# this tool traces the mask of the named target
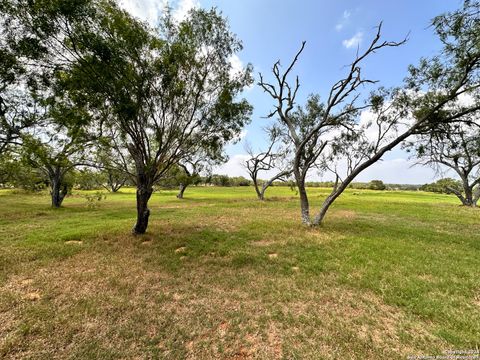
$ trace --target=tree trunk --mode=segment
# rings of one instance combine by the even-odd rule
[[[265,200],[265,193],[268,187],[272,186],[273,182],[280,179],[284,176],[290,175],[291,173],[291,171],[282,171],[271,178],[267,181],[263,183],[261,191],[258,191],[257,189],[257,194],[259,194],[259,199],[261,200]],[[307,198],[307,202],[308,204],[308,200]]]
[[[265,182],[262,186],[262,188],[259,192],[259,200],[260,200],[264,201],[265,199],[265,195],[266,189],[267,189],[269,185],[268,186],[268,182]]]
[[[187,185],[181,184],[180,183],[179,189],[179,193],[175,196],[179,199],[183,199],[184,192],[187,187]]]
[[[337,177],[334,188],[324,201],[321,207],[319,213],[315,217],[312,223],[313,226],[320,226],[329,208],[334,202],[343,192],[353,180],[355,176],[350,176],[345,179],[345,181],[338,184],[338,177]]]
[[[144,234],[147,228],[150,214],[150,210],[148,208],[148,202],[153,192],[153,188],[151,186],[144,184],[137,184],[136,198],[137,200],[137,221],[132,231],[135,234]]]
[[[467,206],[471,206],[472,207],[476,205],[474,205],[473,194],[473,190],[468,184],[464,184],[464,193],[465,193],[463,205]]]
[[[258,181],[256,177],[252,177],[253,182],[254,186],[257,196],[258,200],[264,200],[264,197],[262,192],[260,191]]]
[[[305,187],[305,177],[301,174],[299,170],[296,170],[295,173],[296,185],[297,185],[300,197],[301,213],[302,223],[308,225],[310,225],[310,220],[309,205],[308,196]]]
[[[474,192],[473,201],[473,205],[471,206],[476,207],[477,207],[477,203],[480,197],[480,185],[477,185],[476,189],[472,192]]]
[[[62,183],[62,179],[58,177],[55,177],[50,180],[51,182],[51,201],[52,207],[58,208],[61,207],[63,201],[68,192],[68,188],[67,185]]]

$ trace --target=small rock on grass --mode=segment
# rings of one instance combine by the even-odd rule
[[[25,295],[25,299],[32,301],[36,301],[40,299],[41,297],[39,293],[37,292],[30,292]]]
[[[83,241],[79,240],[68,240],[70,241],[65,241],[65,244],[75,244],[79,245],[83,244]]]

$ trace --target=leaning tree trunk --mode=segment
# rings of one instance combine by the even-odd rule
[[[334,187],[331,193],[327,197],[324,201],[321,207],[319,213],[315,217],[312,223],[313,226],[317,226],[321,225],[326,214],[329,208],[334,202],[343,192],[353,180],[356,177],[352,175],[348,177],[344,181],[339,184],[338,183],[339,178],[337,177]]]
[[[258,186],[256,186],[257,194],[260,200],[265,200],[265,193],[268,188],[277,180],[282,178],[284,176],[291,174],[291,171],[282,171],[271,178],[267,181],[263,183],[262,188],[261,190],[258,190]],[[307,209],[308,207],[308,197],[307,199]]]
[[[305,186],[305,177],[301,174],[299,170],[298,169],[293,173],[295,174],[296,184],[297,185],[300,197],[301,213],[302,223],[308,225],[310,225],[310,219],[309,204],[308,197]]]
[[[137,200],[137,221],[132,231],[135,234],[144,234],[147,228],[150,214],[150,210],[148,208],[148,202],[153,192],[153,188],[149,185],[145,184],[137,184],[136,198]]]
[[[259,188],[259,184],[257,179],[255,175],[251,176],[254,186],[255,190],[258,200],[264,200],[263,194],[262,193]]]
[[[68,192],[68,188],[66,184],[63,183],[61,178],[57,177],[54,177],[51,181],[51,201],[52,207],[58,208],[61,207],[63,201]]]
[[[343,192],[346,187],[347,186],[340,186],[340,188],[335,190],[329,195],[327,197],[322,204],[322,205],[319,212],[315,217],[312,223],[313,226],[317,226],[321,225],[325,216],[328,211],[329,208],[340,194]]]
[[[179,199],[183,199],[184,195],[184,192],[187,187],[188,186],[184,184],[180,184],[179,189],[179,193],[175,196]]]

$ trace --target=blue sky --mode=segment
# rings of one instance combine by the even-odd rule
[[[262,72],[268,79],[272,64],[279,59],[285,64],[292,58],[303,40],[308,43],[294,71],[300,78],[301,88],[298,98],[300,103],[311,93],[325,94],[329,89],[345,72],[344,66],[350,63],[354,57],[358,45],[365,46],[375,33],[375,27],[383,20],[383,35],[385,40],[401,40],[408,34],[409,41],[400,48],[388,49],[371,57],[363,68],[366,75],[373,79],[379,80],[381,85],[389,87],[401,84],[409,64],[416,64],[420,57],[434,55],[440,46],[429,25],[431,19],[438,14],[457,8],[463,3],[459,0],[408,0],[396,1],[366,0],[362,1],[346,0],[337,1],[303,0],[178,0],[169,2],[180,19],[191,8],[197,6],[208,8],[215,6],[228,18],[232,30],[243,41],[244,47],[238,58],[243,64],[252,63],[256,72]],[[389,183],[423,183],[431,181],[436,176],[430,168],[412,167],[407,154],[398,149],[388,154],[383,160],[360,175],[357,180],[364,181],[379,179]],[[246,92],[245,96],[254,107],[252,122],[246,129],[244,138],[259,150],[264,144],[264,137],[261,128],[269,123],[263,117],[271,111],[272,100],[256,86]],[[123,5],[135,15],[154,22],[166,0],[123,0]],[[215,172],[231,175],[245,175],[241,163],[245,158],[245,151],[242,142],[226,148],[231,160]]]

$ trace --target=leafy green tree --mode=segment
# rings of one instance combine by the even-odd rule
[[[39,191],[44,189],[48,184],[42,175],[38,170],[27,165],[12,153],[8,152],[0,155],[0,187],[10,187],[19,188],[30,191]]]
[[[453,170],[459,177],[462,185],[460,189],[456,186],[451,186],[447,184],[442,185],[445,189],[448,185],[449,192],[454,193],[465,206],[469,206],[476,207],[480,194],[480,123],[475,125],[457,124],[450,124],[428,134],[421,136],[417,136],[415,140],[410,143],[409,147],[414,149],[418,159],[418,163],[431,166],[440,174],[445,169]],[[443,179],[438,182],[449,180],[452,179]]]
[[[25,4],[16,1],[0,0],[0,154],[8,150],[8,147],[20,145],[22,133],[32,127],[38,119],[32,106],[35,100],[32,96],[40,87],[49,86],[53,65],[47,65],[45,61],[50,57],[49,47],[41,45],[38,38],[42,38],[42,25],[33,23],[29,30],[18,21],[18,15],[22,8],[17,7]],[[31,29],[35,29],[35,33],[32,33]],[[22,21],[28,21],[25,17]]]
[[[118,145],[118,141],[115,133],[110,133],[106,136],[104,135],[96,144],[95,166],[98,171],[98,184],[102,187],[113,193],[118,192],[125,184],[132,184],[135,177],[133,169],[134,167],[131,158],[128,153]]]
[[[457,192],[462,192],[462,185],[460,181],[450,178],[444,178],[436,181],[436,182],[429,184],[425,184],[421,186],[419,190],[424,191],[438,193],[449,194],[453,194]]]
[[[69,107],[67,102],[62,103],[57,97],[53,99],[41,100],[42,109],[36,114],[42,118],[42,125],[34,128],[30,131],[21,135],[22,144],[18,151],[24,162],[40,171],[46,178],[50,186],[51,202],[52,206],[57,208],[61,206],[64,199],[73,186],[73,181],[70,175],[77,166],[88,166],[90,162],[90,147],[94,139],[86,130],[90,118],[89,114],[76,107]]]
[[[92,112],[107,112],[111,115],[103,119],[102,126],[117,131],[121,145],[134,160],[137,191],[137,221],[133,229],[136,234],[144,233],[147,229],[149,216],[148,202],[153,191],[153,185],[166,175],[171,167],[198,149],[198,144],[220,148],[237,135],[248,120],[251,107],[245,100],[237,100],[239,92],[251,82],[250,67],[233,75],[230,57],[241,49],[241,44],[229,30],[225,20],[214,11],[194,10],[186,20],[177,25],[167,14],[158,29],[151,29],[108,1],[84,1],[81,13],[73,16],[61,9],[52,10],[54,30],[49,30],[51,39],[60,45],[59,53],[68,53],[69,63],[60,70],[58,77],[63,80],[62,89],[79,104],[88,104]],[[36,8],[24,3],[29,16],[42,19],[46,16],[37,8],[46,4],[38,2]],[[70,12],[72,6],[64,4]]]
[[[232,186],[232,184],[231,179],[226,175],[222,175],[214,174],[210,176],[206,179],[206,181],[207,183],[212,185],[225,187]]]
[[[27,39],[41,49],[48,49],[53,56],[49,58],[55,74],[57,94],[66,94],[80,107],[87,106],[91,114],[97,116],[99,130],[116,133],[121,153],[128,153],[133,161],[137,191],[137,221],[132,231],[138,235],[147,230],[149,215],[148,202],[153,191],[153,185],[165,176],[170,168],[198,150],[199,146],[220,149],[229,141],[237,136],[249,118],[252,106],[237,97],[243,88],[252,82],[250,66],[234,74],[230,59],[243,45],[230,31],[225,19],[214,10],[193,10],[187,19],[179,23],[174,22],[168,13],[162,18],[160,26],[154,29],[130,16],[113,2],[105,0],[86,0],[78,1],[58,0],[51,2],[36,0],[3,0],[11,19],[9,28],[22,39]]]
[[[380,180],[373,180],[369,182],[368,187],[371,190],[385,190],[386,188],[385,184]]]
[[[73,172],[74,184],[74,188],[82,190],[95,190],[101,188],[104,182],[104,178],[101,173],[101,172],[97,170],[93,170],[89,168],[83,168]]]

